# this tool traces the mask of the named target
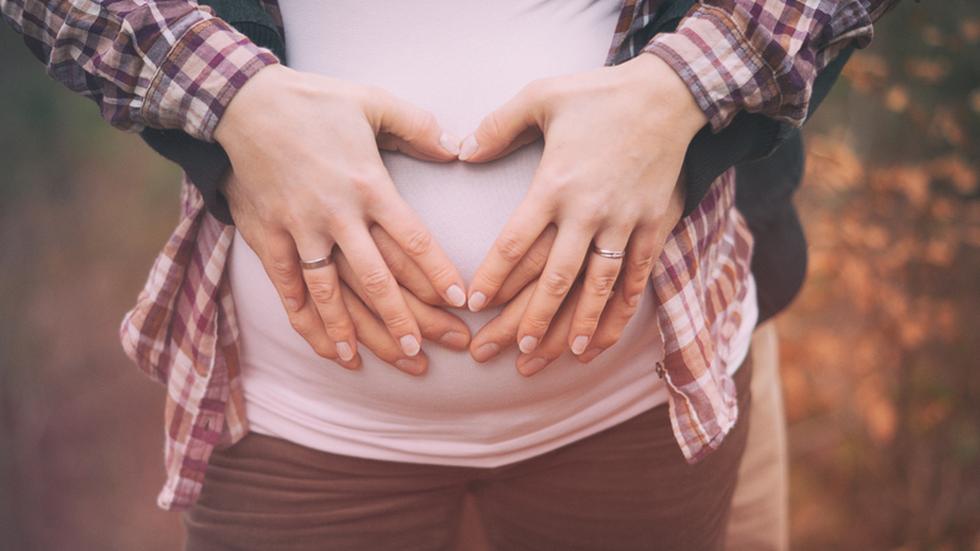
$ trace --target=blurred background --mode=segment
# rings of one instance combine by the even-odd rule
[[[980,185],[980,5],[972,0],[902,4],[881,21],[873,45],[852,57],[838,86],[807,126],[808,162],[806,182],[797,197],[810,245],[811,265],[803,293],[778,320],[792,459],[792,537],[795,549],[980,549]],[[149,381],[124,356],[116,337],[121,316],[134,302],[154,257],[176,222],[179,171],[152,153],[137,137],[110,128],[99,117],[94,105],[53,83],[14,32],[0,24],[0,549],[177,549],[183,538],[178,515],[156,509],[155,496],[162,484],[163,389]]]

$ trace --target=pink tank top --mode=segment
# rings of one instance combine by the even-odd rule
[[[253,252],[236,233],[230,260],[231,285],[241,331],[241,360],[247,419],[252,430],[328,452],[386,460],[484,467],[498,466],[537,455],[605,429],[667,401],[667,392],[654,369],[663,354],[650,293],[646,293],[618,343],[588,364],[580,364],[568,352],[535,376],[525,378],[515,371],[516,346],[485,365],[476,363],[466,352],[453,352],[434,343],[423,343],[430,360],[428,373],[416,378],[378,360],[362,345],[363,369],[351,372],[317,356],[291,328],[274,289]],[[380,86],[433,112],[445,129],[462,136],[476,127],[480,119],[533,79],[601,67],[610,45],[622,0],[415,0],[400,2],[365,2],[361,0],[280,0],[291,67]],[[542,153],[541,141],[486,165],[427,163],[397,153],[381,152],[385,164],[402,196],[420,215],[467,281],[524,195]],[[474,332],[500,312],[500,307],[477,313],[453,309]],[[756,316],[746,314],[745,349]],[[755,295],[751,292],[745,307],[755,309]]]

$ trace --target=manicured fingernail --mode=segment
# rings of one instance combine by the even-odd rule
[[[580,355],[584,352],[589,340],[587,336],[583,335],[579,335],[574,339],[571,347],[571,351],[576,355]]]
[[[459,138],[447,132],[443,132],[440,137],[440,145],[445,149],[454,155],[458,155],[460,151],[459,146]]]
[[[525,335],[519,342],[519,347],[521,351],[525,353],[529,353],[533,351],[536,347],[538,343],[538,339],[535,337],[529,335]]]
[[[400,369],[408,371],[415,374],[421,373],[422,369],[421,365],[418,361],[410,359],[403,358],[395,361],[395,365]]]
[[[446,292],[451,304],[455,306],[460,307],[464,305],[466,301],[465,293],[459,285],[453,284],[448,288]]]
[[[469,343],[465,334],[458,331],[448,331],[440,337],[440,341],[447,345],[459,348],[464,347]]]
[[[535,357],[521,365],[519,369],[520,372],[525,375],[530,375],[534,373],[543,368],[547,361],[545,358],[539,357]]]
[[[475,360],[482,362],[487,360],[498,353],[500,348],[496,343],[487,343],[482,345],[475,350]]]
[[[420,344],[414,335],[405,335],[400,338],[400,344],[403,351],[407,356],[416,356],[420,350]]]
[[[486,297],[484,293],[478,291],[470,295],[468,305],[469,310],[473,312],[477,312],[483,307],[486,302]]]
[[[289,310],[294,312],[298,310],[300,306],[299,301],[294,298],[288,297],[285,300],[286,305]]]
[[[336,343],[337,352],[340,358],[344,361],[349,361],[353,359],[354,355],[353,351],[350,345],[346,342],[341,341]]]
[[[604,350],[600,348],[592,348],[588,350],[583,354],[578,357],[583,362],[588,362],[595,358],[595,357]]]
[[[463,142],[460,148],[459,159],[465,160],[472,156],[478,149],[479,145],[473,135],[469,135]]]

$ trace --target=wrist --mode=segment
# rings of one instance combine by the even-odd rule
[[[277,91],[281,91],[283,79],[287,77],[291,70],[280,64],[273,64],[259,70],[241,86],[226,107],[214,131],[215,141],[225,147],[238,136],[247,131],[244,125],[250,120],[254,120],[255,109],[268,108]]]
[[[653,53],[644,52],[623,63],[619,66],[625,73],[632,86],[651,104],[664,109],[670,119],[673,128],[679,131],[689,140],[710,120],[698,104],[689,86],[669,64]]]

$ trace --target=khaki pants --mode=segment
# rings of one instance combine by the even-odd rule
[[[788,549],[788,464],[786,434],[778,356],[778,337],[774,322],[768,321],[755,330],[751,344],[752,352],[748,359],[752,364],[752,400],[747,447],[742,459],[728,524],[726,548],[733,551],[780,551]],[[456,551],[489,551],[472,496],[467,496],[462,517],[461,536]]]

